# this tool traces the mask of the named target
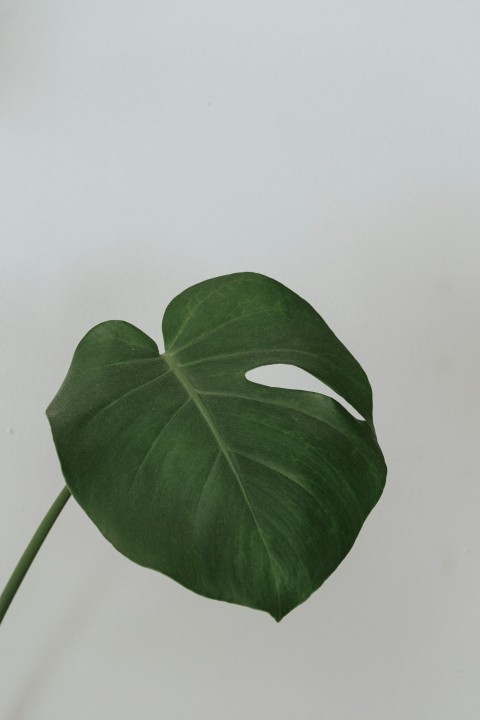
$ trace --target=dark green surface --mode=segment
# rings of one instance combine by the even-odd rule
[[[303,601],[333,572],[350,549],[366,517],[381,496],[387,470],[373,430],[371,389],[364,371],[309,304],[279,282],[257,273],[237,273],[198,283],[175,298],[164,313],[163,328],[166,352],[160,356],[156,343],[129,322],[108,321],[94,327],[79,343],[65,381],[47,411],[64,476],[72,494],[104,535],[119,551],[137,563],[160,571],[202,595],[265,610],[278,620]],[[335,400],[317,393],[268,387],[247,381],[244,374],[255,367],[278,363],[293,364],[313,374],[349,402],[366,420],[357,420]]]

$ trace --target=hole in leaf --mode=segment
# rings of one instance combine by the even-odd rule
[[[246,374],[246,379],[252,382],[272,387],[303,390],[322,394],[331,397],[340,403],[356,420],[365,420],[347,401],[322,382],[304,370],[295,366],[287,364],[272,364],[263,366],[250,370]]]

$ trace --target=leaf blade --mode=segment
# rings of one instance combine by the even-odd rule
[[[166,309],[163,324],[166,351],[161,356],[154,341],[129,323],[107,321],[90,330],[78,346],[66,378],[47,411],[65,479],[73,495],[107,539],[126,556],[140,564],[160,571],[200,594],[265,610],[278,620],[311,595],[344,559],[383,489],[387,469],[373,428],[371,388],[363,369],[308,303],[277,281],[255,273],[238,273],[202,282],[177,296]],[[245,379],[248,369],[271,363],[289,362],[308,371],[345,398],[366,420],[355,419],[340,403],[321,394],[263,386]]]

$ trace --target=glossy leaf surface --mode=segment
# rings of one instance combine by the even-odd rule
[[[349,551],[365,519],[382,494],[387,469],[373,429],[371,389],[363,369],[308,303],[277,281],[256,273],[237,273],[201,282],[177,296],[168,306],[163,321],[165,352],[161,356],[154,341],[128,322],[108,321],[96,326],[79,343],[66,378],[47,411],[64,476],[73,495],[106,538],[132,561],[160,571],[201,595],[268,611],[277,621],[312,594],[336,568]],[[312,374],[349,402],[365,420],[355,419],[342,405],[323,394],[264,386],[248,381],[244,374],[255,367],[280,363],[294,364]]]

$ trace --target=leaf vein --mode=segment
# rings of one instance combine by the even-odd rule
[[[84,430],[95,419],[101,414],[108,409],[124,398],[153,383],[170,374],[173,370],[169,369],[167,371],[142,384],[131,389],[122,394],[109,403],[98,410],[95,414],[88,418],[84,426]]]
[[[216,427],[207,409],[195,388],[190,381],[181,371],[171,356],[165,356],[166,361],[172,369],[178,380],[192,398],[198,410],[205,421],[216,441],[228,464],[232,473],[236,480],[251,514],[270,563],[272,575],[276,589],[278,609],[280,612],[280,598],[278,580],[275,570],[275,562],[267,543],[243,484],[238,471],[228,447]]]
[[[179,364],[179,366],[183,368],[210,361],[220,359],[225,359],[239,357],[246,355],[264,353],[288,352],[290,353],[313,356],[318,358],[318,353],[288,348],[278,348],[273,348],[257,349],[242,351],[237,351],[230,353],[224,353],[216,355],[203,357],[187,363]]]
[[[129,493],[132,489],[136,479],[145,463],[157,444],[161,436],[166,429],[174,420],[177,416],[184,408],[187,405],[191,402],[191,398],[189,396],[187,399],[174,413],[162,427],[156,437],[151,444],[142,461],[136,471],[133,477],[130,485],[128,491]]]
[[[187,343],[179,348],[174,352],[170,351],[170,355],[177,355],[182,352],[186,349],[196,344],[213,333],[222,328],[233,323],[253,317],[259,315],[264,315],[266,311],[262,309],[262,310],[254,313],[235,317],[223,322],[204,332],[199,335],[191,341]]]

